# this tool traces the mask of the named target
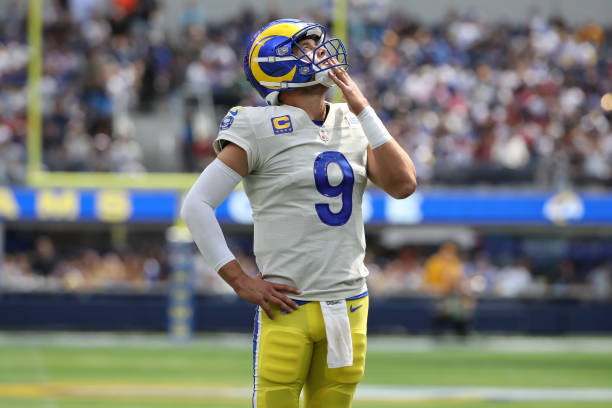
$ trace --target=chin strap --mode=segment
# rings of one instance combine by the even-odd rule
[[[287,89],[296,88],[306,87],[322,83],[319,79],[314,81],[311,81],[303,83],[280,82],[275,82],[259,81],[260,84],[267,87],[276,87],[281,88],[278,90],[283,90]]]
[[[252,60],[255,62],[267,62],[271,63],[276,62],[290,61],[299,60],[297,57],[293,56],[279,57],[273,56],[269,56],[267,57],[257,57]]]

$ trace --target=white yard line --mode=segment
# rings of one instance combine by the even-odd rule
[[[493,401],[595,401],[612,402],[612,389],[594,388],[590,389],[566,388],[561,389],[549,388],[508,388],[486,387],[400,387],[360,385],[357,390],[355,398],[359,400],[402,400],[402,401],[451,399],[452,400],[469,399]]]
[[[598,388],[519,388],[481,387],[414,387],[375,385],[359,385],[354,399],[361,401],[433,401],[448,400],[511,401],[535,401],[612,402],[612,389]],[[120,384],[72,383],[52,383],[43,384],[0,384],[0,396],[23,397],[38,395],[46,398],[50,407],[55,407],[55,397],[75,397],[100,399],[111,398],[135,399],[146,398],[197,399],[222,399],[233,400],[250,398],[251,387],[209,386],[156,385],[133,384],[129,385]]]
[[[450,337],[437,341],[429,337],[419,336],[370,336],[368,340],[368,351],[383,352],[416,352],[431,351],[443,349],[462,351],[484,351],[500,353],[565,353],[569,352],[602,353],[607,354],[612,353],[612,338],[603,336],[599,337],[576,336],[540,337],[516,336],[490,336],[476,335],[465,341]]]

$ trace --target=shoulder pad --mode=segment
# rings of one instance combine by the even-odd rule
[[[234,106],[236,107],[232,107],[228,112],[228,114],[235,116],[239,113],[239,111],[246,109],[244,108],[246,107],[238,106]]]

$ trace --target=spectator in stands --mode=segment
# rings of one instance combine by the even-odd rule
[[[383,276],[376,290],[387,295],[404,295],[416,293],[422,289],[422,270],[420,261],[415,250],[411,248],[403,248],[397,255],[397,256],[386,265],[383,271]]]
[[[523,258],[519,258],[512,262],[512,264],[502,268],[499,272],[496,281],[496,294],[506,297],[516,297],[522,295],[528,294],[531,288],[533,283],[527,260]]]
[[[49,237],[45,236],[37,238],[34,245],[34,252],[31,259],[31,269],[38,274],[46,277],[50,276],[56,272],[59,265],[60,261],[56,253],[55,246]]]
[[[450,242],[446,242],[440,247],[439,251],[427,259],[424,268],[423,285],[426,290],[435,295],[441,295],[449,293],[459,286],[463,276],[463,266],[461,261],[458,256],[456,244]]]
[[[369,271],[368,285],[372,293],[382,296],[419,296],[425,291],[442,299],[444,290],[454,294],[444,309],[444,302],[440,301],[440,310],[462,310],[470,312],[476,295],[512,297],[553,295],[558,297],[607,299],[612,293],[612,269],[610,262],[604,261],[587,273],[571,274],[572,264],[581,265],[568,259],[556,266],[556,255],[549,255],[539,260],[540,267],[532,269],[530,259],[524,255],[509,263],[503,252],[481,249],[466,254],[464,260],[459,259],[456,249],[449,251],[456,253],[447,261],[441,260],[441,252],[427,259],[422,258],[426,249],[422,247],[405,248],[395,253],[373,244],[368,250],[364,261]],[[120,255],[94,248],[56,247],[53,243],[56,239],[51,235],[39,237],[33,241],[31,251],[8,251],[1,266],[0,287],[22,290],[44,289],[49,290],[68,288],[72,290],[111,290],[118,287],[137,290],[163,288],[167,281],[167,254],[162,246],[151,249],[126,249]],[[194,266],[196,289],[204,293],[233,293],[229,287],[207,266],[194,247],[192,262]],[[438,283],[443,279],[439,276],[442,264],[448,264],[461,278],[460,291],[452,292],[452,285]],[[256,275],[257,271],[252,255],[240,250],[240,246],[234,246],[239,258],[251,275]],[[595,243],[590,254],[598,253],[606,259],[607,248]],[[551,262],[555,265],[550,272],[546,265]],[[452,318],[438,323],[450,325]],[[463,299],[461,304],[455,299]]]
[[[451,327],[457,335],[464,337],[468,334],[475,304],[470,290],[464,277],[463,265],[460,259],[456,245],[450,242],[446,242],[440,247],[439,251],[430,257],[426,262],[424,267],[423,286],[427,291],[438,299],[433,320],[433,335],[441,335],[447,326]]]
[[[564,258],[558,263],[557,270],[550,287],[551,293],[554,296],[561,297],[565,297],[572,294],[579,294],[576,292],[580,292],[580,288],[578,287],[579,279],[576,273],[576,269],[575,264],[571,258]]]
[[[380,102],[375,108],[399,142],[412,155],[422,184],[520,183],[557,188],[593,185],[612,186],[612,133],[610,114],[600,109],[601,94],[612,91],[612,43],[608,39],[610,28],[591,23],[573,27],[558,19],[548,19],[536,14],[526,23],[514,25],[489,21],[484,17],[451,13],[440,23],[426,25],[411,19],[406,12],[352,3],[349,26],[355,57],[364,62],[351,67],[351,74],[369,99]],[[50,2],[44,16],[42,94],[44,164],[47,170],[145,172],[144,153],[135,140],[130,111],[140,107],[155,109],[172,95],[190,87],[195,95],[215,94],[218,102],[252,106],[257,102],[234,62],[244,56],[236,54],[261,20],[274,20],[245,7],[223,23],[210,22],[195,1],[183,12],[183,30],[176,39],[163,30],[163,9],[154,2],[85,0]],[[0,25],[0,184],[24,184],[26,156],[27,66],[29,60],[25,16],[6,15]],[[493,252],[466,264],[466,275],[485,293],[519,296],[536,286],[538,271],[520,263],[499,269]],[[408,293],[416,284],[409,278],[424,265],[420,259],[411,264],[404,253],[384,262],[371,258],[371,288],[382,293]],[[197,171],[215,156],[206,133],[197,126],[194,105],[185,134],[184,171]],[[574,267],[565,262],[551,277],[554,293],[565,297],[581,271],[569,275]],[[125,260],[103,262],[104,254],[98,253],[99,260],[84,269],[98,271],[85,280],[101,287],[110,284],[103,265],[123,264]],[[605,296],[606,267],[597,267],[588,279],[597,296]],[[46,268],[37,253],[31,265],[52,276],[58,265]],[[31,275],[22,258],[10,268]],[[202,113],[210,123],[218,123],[213,105],[210,112]],[[224,101],[229,96],[242,102]],[[128,279],[120,273],[116,279]]]
[[[0,124],[0,185],[5,184],[21,183],[25,181],[25,172],[26,152],[23,144],[19,142],[11,128],[6,124]]]
[[[609,261],[602,263],[589,272],[587,279],[590,285],[593,297],[597,299],[608,299],[612,294],[612,263]]]
[[[415,152],[415,164],[423,183],[455,183],[492,182],[520,183],[559,188],[575,184],[612,185],[612,132],[608,118],[598,103],[602,93],[612,90],[609,60],[611,42],[605,41],[606,29],[592,22],[574,28],[559,19],[549,19],[536,14],[524,25],[493,24],[482,17],[449,13],[441,23],[424,25],[400,11],[351,4],[350,34],[356,45],[355,56],[365,63],[354,65],[352,74],[369,99],[380,101],[377,110],[400,144]],[[100,133],[114,141],[115,118],[139,107],[152,112],[172,94],[184,89],[210,95],[220,112],[233,105],[252,105],[254,95],[236,67],[249,32],[260,23],[252,10],[245,8],[222,24],[209,23],[199,7],[191,3],[182,19],[182,37],[174,40],[165,30],[163,9],[156,1],[119,2],[52,2],[44,23],[42,99],[55,102],[43,105],[44,164],[51,170],[106,171],[132,171],[135,167],[104,164],[110,157],[94,148],[94,158],[90,162],[63,160],[72,155],[69,123],[82,122],[91,145]],[[25,115],[26,104],[22,94],[26,85],[27,52],[25,26],[8,19],[0,27],[0,124]],[[215,155],[197,145],[185,159],[189,170],[197,171]],[[23,182],[24,170],[8,177],[0,174],[9,183]],[[23,150],[24,140],[16,139],[9,148]],[[220,122],[214,108],[208,114],[210,122]],[[24,155],[16,154],[17,162],[25,163]],[[142,156],[137,167],[143,171]]]

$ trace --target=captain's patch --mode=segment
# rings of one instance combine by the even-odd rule
[[[282,115],[284,116],[275,117],[271,119],[274,134],[281,134],[294,132],[293,131],[292,123],[289,115]]]

